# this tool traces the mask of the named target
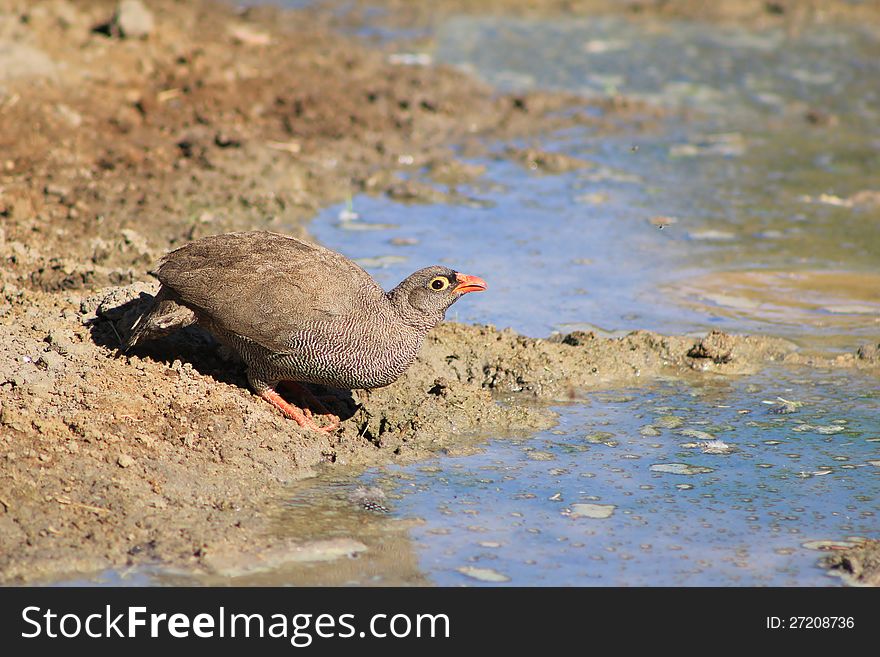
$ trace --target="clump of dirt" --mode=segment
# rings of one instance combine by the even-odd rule
[[[871,363],[876,363],[880,362],[880,344],[866,344],[859,347],[856,355],[858,359]]]
[[[833,573],[841,576],[847,584],[861,586],[880,586],[880,541],[874,540],[869,540],[857,546],[833,553],[823,558],[821,564]]]
[[[531,170],[555,174],[596,166],[585,160],[562,153],[553,153],[534,148],[525,148],[509,147],[506,154]]]
[[[547,400],[572,399],[581,390],[605,386],[630,385],[663,374],[687,375],[692,372],[715,372],[725,374],[743,374],[753,372],[767,362],[784,360],[796,347],[784,339],[755,336],[736,336],[719,333],[711,334],[713,340],[724,340],[732,350],[727,358],[717,361],[703,357],[701,347],[706,339],[661,335],[647,331],[636,331],[620,338],[600,338],[592,332],[576,332],[539,339],[522,336],[510,330],[499,330],[489,326],[471,326],[445,323],[431,334],[421,356],[430,363],[433,371],[448,370],[447,378],[478,383],[482,388],[505,393],[516,392]]]

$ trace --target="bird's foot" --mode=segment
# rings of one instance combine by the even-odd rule
[[[307,387],[292,381],[285,381],[281,383],[289,390],[303,399],[306,405],[303,408],[304,413],[309,417],[313,417],[312,412],[307,406],[314,408],[317,413],[324,416],[336,426],[340,423],[339,417],[329,411],[322,400],[335,400],[337,397],[329,396],[316,397]]]
[[[324,426],[318,425],[313,418],[311,411],[307,409],[302,410],[296,406],[288,402],[273,388],[268,388],[261,393],[261,396],[272,404],[277,408],[287,417],[296,421],[299,426],[308,428],[323,433],[329,433],[335,430],[339,426],[340,422],[339,418],[334,415],[328,413],[327,416],[331,424]]]

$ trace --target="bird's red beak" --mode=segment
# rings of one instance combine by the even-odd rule
[[[476,276],[472,276],[456,272],[456,278],[458,283],[452,292],[463,294],[476,291],[483,291],[487,289],[487,285],[484,280]]]

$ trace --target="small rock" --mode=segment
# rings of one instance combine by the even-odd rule
[[[675,429],[680,427],[684,424],[684,420],[681,417],[673,415],[664,415],[657,418],[657,420],[653,423],[654,425],[669,429]]]
[[[55,108],[57,116],[62,119],[72,128],[78,128],[82,124],[83,118],[81,114],[68,106],[64,104],[58,104]]]
[[[129,455],[123,454],[118,457],[116,462],[118,466],[122,468],[126,468],[130,467],[135,464],[135,459]]]
[[[135,231],[130,229],[124,229],[119,232],[126,246],[129,246],[138,253],[141,254],[151,255],[152,252],[145,238]]]
[[[693,475],[710,473],[714,471],[712,468],[681,463],[664,463],[662,464],[655,464],[650,466],[651,471],[669,474],[684,475]]]
[[[562,153],[545,151],[534,148],[524,148],[508,147],[505,152],[507,156],[525,166],[532,171],[541,171],[547,173],[562,173],[595,166],[592,162]]]
[[[829,569],[830,574],[840,575],[847,584],[859,586],[880,586],[880,541],[874,540],[860,540],[854,545],[836,549],[821,561],[822,566]]]
[[[697,440],[701,440],[710,441],[715,440],[715,436],[712,434],[704,431],[692,429],[685,429],[681,431],[680,430],[679,435],[693,438]]]
[[[573,518],[578,518],[582,517],[596,519],[605,519],[611,517],[615,509],[615,505],[606,505],[596,504],[578,503],[571,505],[571,509],[569,515]]]
[[[30,78],[52,76],[56,71],[56,64],[45,52],[23,43],[10,42],[5,39],[0,46],[0,81],[4,81],[19,78]]]
[[[733,350],[735,346],[735,340],[732,336],[717,330],[713,330],[698,343],[691,348],[686,355],[690,358],[699,359],[708,359],[717,364],[722,364],[730,362],[733,358]]]
[[[120,35],[126,38],[144,38],[154,31],[155,24],[153,14],[140,0],[122,0],[119,4],[113,22],[118,28]]]
[[[237,24],[228,26],[228,31],[233,40],[244,45],[253,46],[264,46],[271,44],[271,38],[267,33],[259,31],[250,26],[243,24]]]
[[[729,454],[733,449],[726,443],[720,440],[711,440],[702,444],[701,447],[703,453],[710,454]]]
[[[466,576],[473,579],[484,582],[502,583],[510,581],[509,577],[493,569],[488,568],[466,567],[457,568],[457,571]]]
[[[59,353],[53,350],[49,350],[39,356],[36,363],[39,368],[51,371],[56,371],[63,367],[65,360]]]
[[[593,342],[598,338],[594,331],[584,331],[576,330],[562,337],[562,343],[572,346],[581,346]]]
[[[813,540],[802,543],[802,547],[812,550],[827,551],[855,547],[857,544],[851,541],[839,540]]]
[[[770,412],[776,414],[789,414],[796,413],[799,408],[803,406],[803,402],[787,400],[779,397],[774,401],[764,401],[763,403],[771,404]]]

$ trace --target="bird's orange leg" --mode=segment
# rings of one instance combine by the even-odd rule
[[[323,403],[306,387],[296,382],[290,381],[283,381],[282,384],[289,390],[303,399],[306,405],[312,407],[320,414],[326,416],[328,420],[334,428],[339,425],[340,419],[329,411]],[[309,408],[304,407],[303,410],[306,416],[311,418],[312,414]]]
[[[311,417],[311,413],[306,414],[297,407],[289,403],[272,387],[268,387],[259,394],[281,411],[285,416],[296,421],[299,426],[306,427],[318,432],[329,433],[334,430],[339,426],[339,419],[334,416],[330,417],[334,420],[330,425],[323,427],[317,424]]]

